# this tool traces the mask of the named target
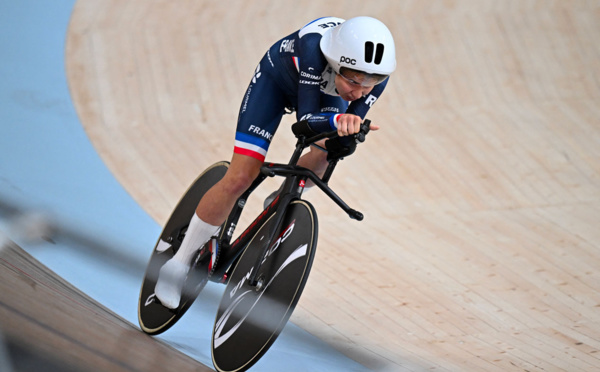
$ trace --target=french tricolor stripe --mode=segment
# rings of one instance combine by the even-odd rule
[[[235,148],[234,146],[234,153],[247,156],[252,157],[262,162],[264,162],[265,158],[265,155],[263,155],[258,152],[241,148],[236,146]]]
[[[330,126],[332,130],[336,130],[338,127],[338,121],[339,117],[343,114],[334,114],[330,119]]]
[[[264,161],[269,145],[269,143],[264,139],[252,136],[242,133],[236,133],[235,142],[234,153],[253,157],[261,161]]]
[[[292,57],[293,59],[294,64],[296,68],[298,71],[298,72],[300,71],[299,62],[299,58],[297,57]]]

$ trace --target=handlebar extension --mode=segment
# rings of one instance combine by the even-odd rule
[[[312,130],[309,125],[307,120],[302,120],[292,125],[292,130],[294,134],[297,138],[304,137],[307,144],[311,144],[319,141],[323,139],[330,139],[338,137],[337,131],[334,131],[322,133],[318,133]],[[370,125],[371,121],[369,119],[365,119],[360,128],[359,132],[353,135],[356,143],[361,143],[365,141],[366,137],[370,130]]]

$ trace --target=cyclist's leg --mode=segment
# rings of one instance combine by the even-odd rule
[[[192,259],[197,250],[205,244],[210,238],[216,234],[220,225],[224,222],[236,201],[258,175],[262,162],[249,156],[234,154],[229,167],[224,177],[207,192],[201,200],[191,220],[181,246],[174,257],[163,265],[160,271],[155,293],[163,305],[173,309],[178,307],[184,282],[191,265]],[[216,255],[218,252],[210,252]]]
[[[229,214],[235,203],[242,194],[251,184],[258,175],[263,162],[253,157],[234,153],[228,170],[223,178],[214,187],[209,190],[201,200],[196,210],[196,214],[202,221],[219,226],[223,223]]]
[[[273,135],[285,111],[286,104],[284,96],[277,84],[268,73],[255,74],[246,92],[239,114],[234,153],[231,163],[223,179],[210,189],[200,201],[181,246],[176,255],[161,268],[155,292],[160,301],[167,307],[176,309],[180,300],[182,287],[191,264],[191,259],[197,250],[203,246],[217,231],[219,226],[224,222],[236,201],[255,179],[259,172]],[[257,71],[266,71],[271,64],[263,58]]]
[[[321,150],[314,147],[310,147],[310,151],[306,153],[299,159],[298,164],[299,166],[307,168],[313,171],[317,176],[322,177],[328,165],[327,158],[327,153]],[[323,148],[325,145],[325,140],[321,141],[316,143]],[[313,187],[313,182],[309,180],[306,185],[306,187]]]

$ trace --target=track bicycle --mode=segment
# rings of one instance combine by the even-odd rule
[[[217,312],[212,338],[212,360],[217,371],[242,371],[248,369],[263,356],[276,339],[289,319],[299,299],[307,280],[315,254],[318,232],[317,214],[313,206],[301,198],[306,182],[311,181],[353,219],[361,221],[363,214],[351,208],[327,185],[339,161],[353,152],[357,143],[363,142],[370,129],[370,120],[365,120],[359,132],[346,141],[347,145],[343,146],[333,140],[338,136],[336,131],[309,136],[307,121],[296,122],[291,128],[298,139],[289,164],[264,164],[257,178],[239,199],[216,235],[197,252],[184,285],[178,309],[169,309],[161,305],[154,292],[159,270],[177,251],[185,235],[188,224],[202,196],[225,175],[230,163],[222,161],[209,167],[195,180],[174,209],[163,230],[150,259],[140,293],[138,308],[138,319],[142,330],[151,335],[161,334],[175,324],[187,311],[209,280],[227,285]],[[233,234],[248,197],[267,178],[281,175],[285,179],[278,195],[232,243]],[[328,166],[322,178],[308,169],[297,166],[303,150],[313,145],[327,152]],[[212,250],[218,246],[219,253],[216,262],[209,266]],[[326,139],[326,149],[316,143]]]

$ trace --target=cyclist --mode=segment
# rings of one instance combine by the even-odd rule
[[[395,46],[391,33],[383,23],[376,19],[368,17],[358,17],[345,20],[334,17],[326,17],[315,20],[275,43],[266,53],[256,69],[243,99],[239,113],[235,139],[234,153],[228,170],[222,180],[207,192],[198,205],[181,246],[173,258],[162,266],[154,293],[164,306],[173,309],[178,307],[184,282],[195,254],[218,230],[229,214],[235,202],[258,175],[273,136],[285,112],[296,111],[298,121],[305,120],[311,133],[315,133],[337,130],[340,137],[338,146],[348,146],[350,141],[344,142],[343,137],[357,133],[367,112],[385,89],[389,75],[396,69]],[[298,165],[310,169],[321,177],[327,166],[327,153],[312,149],[299,160]],[[212,252],[213,257],[212,264],[218,252]],[[371,130],[378,130],[378,126],[371,126]]]

